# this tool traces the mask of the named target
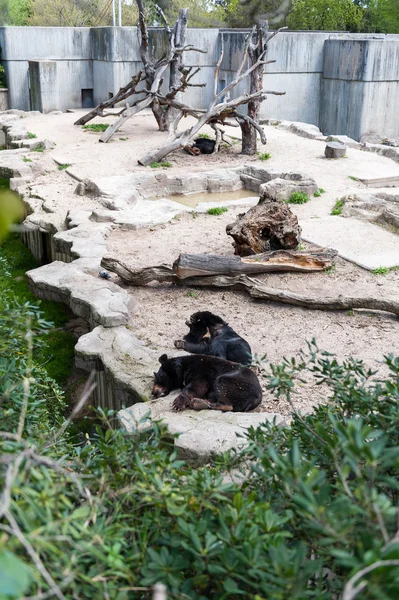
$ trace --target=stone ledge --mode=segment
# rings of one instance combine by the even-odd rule
[[[171,405],[178,391],[165,398],[144,403],[137,403],[130,407],[118,412],[118,418],[129,433],[151,431],[153,421],[163,421],[171,435],[178,434],[174,442],[179,457],[197,466],[205,464],[217,456],[229,450],[243,448],[248,442],[244,435],[250,426],[255,428],[265,423],[275,422],[279,427],[286,424],[283,417],[277,413],[225,413],[210,410],[196,411],[187,410],[180,413],[172,412]]]
[[[74,314],[84,319],[93,327],[101,324],[108,328],[131,323],[131,314],[136,311],[136,304],[130,296],[120,290],[119,286],[113,283],[86,273],[73,263],[67,263],[55,261],[51,263],[27,272],[28,283],[34,294],[40,298],[61,302],[68,305]]]

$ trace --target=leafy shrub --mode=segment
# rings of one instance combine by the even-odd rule
[[[99,132],[103,132],[107,130],[109,126],[108,124],[101,123],[97,123],[93,124],[86,124],[85,126],[84,124],[82,128],[87,131]]]
[[[337,200],[331,212],[331,215],[336,216],[340,215],[344,206],[344,201],[342,200]]]
[[[228,211],[228,208],[224,207],[212,207],[207,210],[207,214],[214,216],[218,216]]]
[[[270,159],[271,158],[271,154],[267,152],[263,153],[261,153],[257,152],[259,160],[265,161]]]
[[[303,204],[308,202],[309,200],[309,196],[304,192],[293,192],[289,198],[290,199],[286,200],[287,203],[298,204]]]
[[[153,168],[168,168],[172,167],[172,163],[167,161],[163,161],[161,162],[154,162],[150,164],[150,167]]]
[[[29,139],[33,139],[37,138],[37,135],[31,132],[27,132],[27,135]]]
[[[67,429],[56,432],[24,428],[23,438],[0,435],[2,484],[7,469],[10,500],[0,521],[8,535],[1,538],[0,560],[15,561],[28,578],[21,593],[21,580],[17,580],[11,598],[42,593],[49,589],[27,549],[27,539],[66,598],[112,597],[119,600],[146,598],[146,588],[161,580],[167,585],[173,597],[187,597],[194,600],[240,598],[291,600],[350,598],[395,600],[399,592],[399,546],[397,538],[399,443],[399,358],[385,357],[386,379],[378,379],[355,358],[341,363],[311,343],[307,353],[267,368],[261,364],[261,371],[270,392],[292,403],[294,414],[291,425],[281,428],[269,424],[248,432],[249,446],[240,452],[226,454],[212,465],[195,469],[178,460],[164,428],[155,423],[151,435],[127,435],[121,430],[109,429],[109,415],[100,412],[102,423],[84,443],[77,443]],[[305,379],[324,387],[326,402],[304,417],[294,412],[296,387]],[[247,478],[241,488],[237,484],[223,482],[222,474],[229,468],[240,468]],[[349,588],[356,578],[362,592],[349,597]],[[17,460],[19,468],[10,473]]]

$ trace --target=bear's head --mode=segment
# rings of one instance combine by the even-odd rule
[[[168,358],[166,354],[163,354],[159,359],[161,366],[158,372],[154,372],[154,376],[155,380],[154,385],[152,391],[152,395],[156,398],[162,397],[168,395],[172,390],[176,389],[176,378],[175,371],[173,366],[173,362]]]

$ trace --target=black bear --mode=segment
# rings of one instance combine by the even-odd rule
[[[155,381],[152,392],[153,396],[157,398],[168,395],[171,391],[179,388],[183,390],[173,402],[173,410],[180,411],[186,409],[192,409],[196,410],[211,409],[223,411],[244,412],[254,410],[262,401],[262,390],[257,377],[253,371],[247,367],[218,358],[202,355],[189,355],[169,359],[165,353],[159,359],[161,366],[158,372],[154,373]]]
[[[176,348],[183,349],[188,352],[196,354],[212,355],[245,365],[249,365],[252,360],[252,355],[251,348],[247,341],[240,336],[221,318],[208,311],[203,311],[192,314],[186,324],[191,330],[182,340],[176,340],[174,344]]]
[[[201,138],[201,137],[196,139],[193,145],[193,147],[198,148],[202,154],[210,154],[214,152],[215,146],[215,140],[208,139],[206,138]]]

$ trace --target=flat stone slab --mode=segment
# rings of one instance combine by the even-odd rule
[[[51,263],[27,272],[28,281],[33,293],[40,298],[66,303],[75,315],[83,318],[93,327],[100,324],[106,327],[113,327],[130,323],[132,315],[137,309],[136,305],[132,297],[122,291],[120,287],[111,282],[84,272],[75,263],[65,263],[58,260]]]
[[[241,449],[248,443],[244,436],[247,429],[251,427],[255,428],[265,423],[270,423],[274,422],[281,427],[286,424],[282,415],[275,413],[225,413],[210,410],[196,411],[186,410],[179,413],[172,411],[172,403],[178,392],[174,392],[167,397],[143,403],[138,403],[118,412],[118,418],[129,433],[152,430],[152,421],[162,420],[171,434],[180,434],[174,443],[179,456],[194,465],[202,465],[219,455],[234,448]]]
[[[315,244],[336,249],[341,257],[350,261],[366,269],[371,270],[381,267],[389,268],[399,265],[399,237],[383,228],[376,225],[353,218],[348,218],[337,216],[331,216],[317,219],[306,219],[299,221],[302,228],[302,239]]]
[[[372,177],[365,177],[359,178],[359,181],[368,187],[377,188],[395,187],[399,187],[399,175],[392,175],[394,176]]]

